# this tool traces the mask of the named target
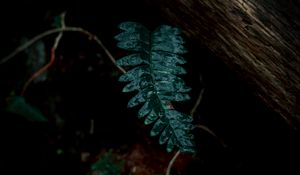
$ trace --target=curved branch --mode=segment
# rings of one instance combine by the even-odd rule
[[[57,36],[55,39],[54,43],[51,49],[51,57],[49,63],[48,63],[41,68],[36,72],[28,79],[23,87],[21,94],[23,96],[26,90],[32,81],[43,73],[54,63],[55,59],[55,52],[63,35],[63,34],[62,30]],[[59,16],[61,16],[61,29],[64,29],[65,27],[65,13],[63,13]]]
[[[115,59],[109,51],[103,44],[99,38],[95,35],[88,31],[82,28],[78,27],[65,27],[63,28],[57,28],[46,31],[36,36],[29,41],[25,43],[25,44],[18,47],[11,53],[2,59],[0,60],[0,64],[2,64],[8,61],[15,56],[26,49],[39,40],[45,37],[56,33],[63,32],[79,32],[83,34],[88,36],[88,38],[94,40],[104,51],[109,58],[118,69],[123,73],[127,72],[121,67],[115,64],[116,60]]]
[[[169,163],[167,168],[166,175],[170,175],[171,169],[177,158],[180,154],[180,151],[177,151],[175,155],[173,157]]]
[[[192,109],[190,113],[191,116],[193,117],[198,107],[199,106],[203,96],[204,90],[204,88],[202,89],[201,90],[195,104]]]

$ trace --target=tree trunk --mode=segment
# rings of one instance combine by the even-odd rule
[[[174,24],[182,28],[185,34],[190,38],[195,38],[200,45],[205,45],[217,56],[221,59],[232,69],[242,77],[254,90],[257,95],[270,107],[291,123],[294,119],[300,120],[300,108],[299,104],[300,94],[300,29],[300,0],[237,0],[169,0],[161,1],[157,0],[148,2],[156,5],[164,17]]]

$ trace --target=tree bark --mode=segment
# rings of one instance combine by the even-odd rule
[[[159,0],[148,2],[154,4],[159,8],[162,15],[172,23],[182,28],[185,34],[190,38],[195,38],[200,45],[205,45],[217,56],[221,59],[232,69],[242,77],[253,88],[255,92],[264,102],[288,121],[290,122],[296,119],[300,122],[300,107],[299,103],[300,95],[300,23],[300,0],[197,0],[170,0],[160,1]]]

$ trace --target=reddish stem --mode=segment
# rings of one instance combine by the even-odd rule
[[[44,66],[34,73],[27,81],[23,87],[21,94],[21,96],[24,96],[24,94],[26,90],[32,81],[43,73],[54,63],[55,59],[55,50],[57,50],[53,47],[52,49],[51,47],[51,57],[49,62]]]

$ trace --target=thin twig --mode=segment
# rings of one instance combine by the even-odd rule
[[[223,147],[226,147],[227,146],[222,139],[221,139],[210,129],[206,126],[204,125],[198,124],[200,125],[196,125],[196,127],[205,131],[211,135],[217,140],[218,140]]]
[[[198,124],[200,125],[196,125],[196,127],[205,131],[214,137],[215,139],[219,140],[219,141],[223,147],[226,147],[226,144],[219,138],[217,136],[213,131],[206,126],[204,125]],[[190,113],[190,114],[193,118],[196,111],[202,100],[204,91],[205,89],[203,88],[200,92],[195,104]],[[202,81],[202,77],[200,77],[200,81]]]
[[[55,59],[55,52],[63,35],[63,34],[62,30],[55,39],[54,43],[51,49],[51,56],[50,60],[46,65],[41,68],[36,72],[28,79],[23,87],[21,94],[23,96],[26,90],[32,81],[36,78],[42,74],[54,63]],[[65,27],[65,13],[62,13],[61,16],[61,29],[64,29]]]
[[[196,127],[205,131],[211,135],[216,139],[219,140],[219,141],[223,147],[226,147],[226,144],[219,138],[217,136],[213,131],[206,126],[204,125],[198,124],[200,125],[196,125]],[[196,102],[190,113],[191,116],[193,117],[196,111],[202,100],[204,91],[204,87],[200,92]]]
[[[109,58],[113,63],[122,73],[126,73],[126,71],[121,67],[117,65],[116,66],[116,61],[115,59],[109,51],[104,45],[98,37],[90,32],[82,28],[78,27],[67,27],[63,28],[57,28],[46,31],[36,36],[24,44],[15,49],[14,51],[2,59],[0,60],[0,64],[2,64],[8,61],[15,56],[24,50],[29,47],[36,42],[45,37],[56,33],[63,32],[79,32],[88,36],[88,38],[93,40],[102,48]]]
[[[91,119],[90,122],[90,127],[89,134],[92,135],[94,134],[94,127],[95,123],[94,125],[94,119]]]
[[[63,32],[58,33],[60,34],[55,38],[55,40],[54,44],[52,48],[55,50],[56,50],[61,39],[63,35]],[[64,29],[66,27],[65,22],[65,13],[62,13],[61,16],[61,29]]]
[[[196,125],[196,127],[205,131],[211,135],[216,139],[219,140],[219,141],[223,147],[226,147],[226,144],[219,138],[217,136],[213,131],[206,126],[204,125],[198,124],[200,125]],[[190,113],[191,116],[193,117],[196,111],[202,100],[204,91],[204,87],[200,92],[195,104]]]
[[[51,57],[49,62],[44,66],[32,75],[26,82],[22,89],[21,96],[23,96],[24,95],[26,90],[31,82],[40,75],[48,69],[53,63],[55,59],[55,49],[52,48],[51,51]]]
[[[190,110],[190,114],[193,118],[194,116],[194,115],[197,109],[200,104],[203,97],[204,89],[205,88],[202,88],[196,101],[196,102],[193,107],[191,111]]]
[[[121,67],[116,64],[116,60],[115,59],[109,51],[103,44],[100,39],[96,36],[91,34],[92,33],[85,33],[90,36],[91,36],[96,43],[101,47],[102,47],[102,48],[106,54],[110,59],[113,63],[123,74],[127,72]],[[87,30],[86,32],[88,32]]]
[[[171,169],[177,158],[180,154],[180,151],[177,151],[175,155],[173,157],[169,163],[167,168],[166,175],[170,175]]]

